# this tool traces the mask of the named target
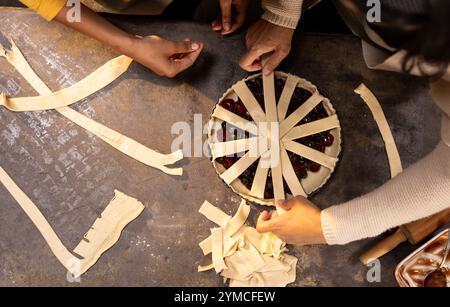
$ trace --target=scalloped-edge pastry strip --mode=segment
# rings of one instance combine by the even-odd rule
[[[223,254],[223,228],[212,228],[211,231],[212,253],[212,263],[216,272],[216,273],[220,273],[222,270],[227,269],[227,267],[224,261]]]
[[[278,121],[281,122],[284,120],[288,110],[289,105],[295,90],[299,82],[300,78],[296,76],[292,75],[288,75],[287,79],[285,84],[277,107],[278,111]]]
[[[297,126],[291,129],[283,138],[285,140],[295,140],[316,134],[336,128],[340,128],[340,124],[336,114],[331,116],[318,120],[312,122]]]
[[[253,119],[256,123],[267,122],[266,115],[254,96],[248,87],[245,81],[242,80],[232,86],[232,88],[241,100],[249,113]]]
[[[230,184],[235,180],[248,168],[258,159],[259,159],[261,155],[259,154],[255,154],[255,152],[249,151],[229,168],[223,173],[219,176],[228,184]]]
[[[55,108],[56,111],[81,127],[87,130],[118,150],[134,159],[147,165],[158,169],[170,175],[177,175],[181,176],[183,171],[182,168],[169,168],[166,166],[177,162],[183,158],[182,150],[166,155],[159,153],[123,135],[118,132],[103,125],[68,107]],[[12,41],[12,51],[5,51],[2,46],[0,51],[0,56],[4,56],[39,94],[46,95],[53,93],[49,87],[42,81],[29,64],[21,52]],[[83,80],[90,80],[95,83],[97,78],[102,78],[107,70],[106,67],[103,71],[92,73],[97,74],[96,78],[92,78],[91,75]],[[102,83],[106,80],[112,83],[113,79],[111,76],[106,76],[106,78]],[[119,62],[115,61],[116,65],[120,62],[124,65],[123,58]],[[81,86],[76,84],[74,87],[78,88]],[[87,81],[80,81],[85,84]],[[118,77],[116,72],[116,78]]]
[[[355,93],[359,94],[364,102],[366,103],[370,110],[377,124],[385,144],[387,154],[391,173],[391,177],[393,178],[402,173],[403,169],[401,159],[399,154],[398,149],[393,136],[385,115],[379,102],[375,95],[367,88],[365,84],[361,84],[358,88],[355,89]]]
[[[333,171],[338,160],[337,158],[331,157],[321,152],[296,142],[289,140],[284,140],[283,145],[285,149],[290,151],[300,156],[310,160],[319,164]]]
[[[211,151],[213,159],[214,159],[248,151],[250,148],[258,146],[258,137],[251,137],[237,140],[230,141],[210,144]]]
[[[230,124],[244,131],[246,131],[250,133],[255,136],[258,136],[258,128],[253,122],[249,121],[222,107],[223,106],[217,105],[213,113],[213,117],[217,118]]]
[[[280,153],[281,162],[282,166],[282,170],[283,176],[293,196],[301,195],[302,196],[307,197],[307,194],[304,190],[298,177],[297,176],[290,160],[287,152],[283,144],[281,144]]]
[[[320,103],[325,99],[320,93],[316,92],[304,103],[295,111],[280,124],[280,137],[282,138],[298,123],[306,116]]]
[[[88,271],[98,260],[102,254],[112,247],[119,239],[123,229],[132,221],[137,218],[144,209],[144,205],[139,201],[116,190],[114,198],[110,202],[101,215],[86,234],[80,243],[73,251],[84,259],[80,259],[73,255],[63,244],[51,226],[38,208],[31,200],[15,183],[2,167],[0,167],[0,180],[5,187],[31,220],[43,237],[47,243],[52,252],[62,265],[76,278]]]

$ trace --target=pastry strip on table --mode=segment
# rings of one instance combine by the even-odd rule
[[[248,217],[250,212],[250,206],[246,205],[245,200],[242,200],[238,209],[236,213],[229,221],[224,227],[224,236],[229,238],[236,234],[239,230],[244,224]],[[211,221],[215,223],[220,226],[217,222],[227,219],[225,218],[217,218],[217,216],[228,216],[222,211],[216,207],[205,201],[208,207],[208,211],[216,213],[207,215],[202,213],[204,215]],[[198,244],[205,256],[211,253],[212,249],[211,240],[211,236],[210,236]],[[229,248],[224,248],[224,254],[227,254],[229,252]]]
[[[298,123],[316,107],[320,103],[324,100],[324,97],[317,92],[316,92],[303,104],[287,118],[281,122],[280,127],[280,137],[282,138]]]
[[[253,119],[256,123],[267,122],[265,113],[248,87],[245,81],[241,81],[236,84],[232,86],[232,88],[241,100],[249,113]]]
[[[122,75],[128,68],[132,61],[132,59],[125,56],[120,56],[110,61],[79,82],[67,88],[53,93],[43,94],[40,96],[31,97],[9,98],[5,96],[0,100],[0,104],[12,111],[19,112],[31,111],[48,110],[56,109],[64,106],[68,106],[77,102],[97,92],[105,87]],[[14,45],[15,50],[19,50]]]
[[[216,273],[220,273],[223,270],[227,268],[227,267],[223,259],[223,229],[221,228],[212,228],[211,231],[212,253],[212,262]]]
[[[287,152],[283,144],[281,144],[280,153],[281,162],[282,166],[282,170],[283,176],[293,196],[297,196],[300,195],[306,197],[307,197],[307,195],[303,188],[299,179],[297,176],[290,160]]]
[[[199,213],[203,215],[208,219],[218,225],[222,227],[225,227],[228,223],[230,221],[231,217],[230,215],[226,214],[221,210],[214,206],[212,204],[207,201],[205,201],[199,210]]]
[[[255,155],[255,153],[251,151],[249,151],[228,169],[223,173],[219,176],[228,184],[230,184],[235,180],[248,168],[258,159],[260,158],[260,155]]]
[[[337,115],[333,115],[328,117],[298,126],[291,129],[283,138],[285,140],[295,140],[316,134],[336,128],[340,128],[340,124]]]
[[[363,100],[367,105],[371,111],[374,118],[378,126],[385,144],[390,167],[391,171],[391,177],[394,178],[403,171],[401,159],[393,136],[385,115],[379,102],[375,95],[364,85],[366,84],[362,84],[357,88],[355,89],[355,93],[359,94]]]
[[[54,255],[67,270],[76,278],[80,276],[90,269],[98,260],[104,252],[111,248],[119,239],[123,229],[132,221],[138,217],[144,208],[143,204],[137,200],[126,195],[118,191],[115,191],[115,196],[84,237],[80,244],[75,248],[74,252],[83,258],[82,260],[73,255],[64,245],[41,212],[25,193],[18,187],[1,166],[0,168],[0,181],[19,204],[37,228],[47,243]]]
[[[255,147],[258,145],[258,137],[252,137],[250,138],[240,139],[226,142],[214,143],[210,144],[211,151],[213,159],[221,157],[229,156],[235,154],[245,152],[252,148],[252,146]]]
[[[282,92],[278,105],[278,121],[281,122],[284,120],[287,113],[290,102],[298,83],[300,79],[300,78],[292,75],[288,75],[287,79]]]
[[[182,168],[168,168],[167,165],[175,163],[183,158],[182,151],[178,151],[168,155],[161,154],[103,125],[68,107],[61,107],[54,109],[67,118],[95,135],[121,152],[149,166],[154,167],[170,175],[182,175]],[[11,41],[12,47],[12,51],[6,51],[2,46],[0,50],[0,56],[4,56],[18,71],[39,94],[51,96],[52,92],[48,87],[37,75],[31,67],[15,44]],[[83,88],[85,83],[89,91],[95,88],[90,83],[97,83],[97,79],[102,79],[99,84],[104,84],[108,81],[111,82],[118,77],[118,73],[127,67],[127,59],[122,56],[113,60],[115,66],[121,63],[125,66],[119,70],[116,67],[112,72],[106,64],[103,70],[98,70],[91,75],[84,79],[82,84],[77,83],[73,87],[79,89],[80,92],[87,92]],[[114,75],[106,75],[108,71]]]
[[[335,166],[338,160],[337,158],[331,157],[321,152],[304,145],[298,143],[293,141],[288,140],[283,142],[284,148],[298,155],[317,163],[328,168],[332,170]]]
[[[285,243],[271,233],[265,234],[259,234],[256,229],[244,224],[249,214],[250,208],[243,199],[235,216],[231,219],[226,227],[218,228],[212,230],[212,234],[205,242],[210,241],[209,247],[212,251],[213,264],[201,266],[198,266],[198,271],[202,272],[214,268],[219,271],[221,276],[230,280],[230,286],[284,286],[295,281],[296,275],[296,258],[285,254]],[[222,254],[222,259],[219,259],[221,245],[223,247]],[[228,247],[229,251],[225,252]],[[229,236],[234,233],[232,237]]]
[[[258,134],[258,129],[256,125],[252,122],[245,119],[226,109],[219,105],[214,109],[213,116],[214,117],[234,126],[244,131],[246,131],[252,134],[252,135],[257,136]]]

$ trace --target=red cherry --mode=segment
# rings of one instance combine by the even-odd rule
[[[316,173],[320,171],[321,165],[315,162],[312,162],[309,167],[309,170],[314,173]]]
[[[330,132],[324,139],[324,145],[328,147],[332,145],[334,142],[334,137]]]
[[[224,99],[220,104],[222,107],[230,111],[232,111],[233,105],[234,105],[234,101],[231,99]]]
[[[228,169],[236,162],[235,158],[231,157],[226,157],[224,160],[223,164],[226,169]]]

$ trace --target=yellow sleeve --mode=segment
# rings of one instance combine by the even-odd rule
[[[53,19],[66,4],[66,0],[20,0],[23,4],[34,10],[42,17],[49,21]]]

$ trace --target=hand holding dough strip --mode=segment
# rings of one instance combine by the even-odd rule
[[[80,259],[75,256],[66,248],[48,222],[37,207],[30,199],[14,182],[4,169],[0,167],[0,180],[13,197],[19,204],[40,232],[49,246],[54,255],[67,270],[76,278],[80,276],[90,269],[98,260],[104,252],[111,248],[119,239],[123,229],[132,221],[138,217],[144,208],[142,203],[116,190],[115,196],[84,237],[76,249],[73,251],[84,258]]]
[[[75,123],[92,133],[121,152],[149,166],[154,167],[170,175],[182,175],[182,168],[169,168],[166,166],[175,163],[183,158],[182,151],[177,151],[168,155],[161,154],[101,124],[68,107],[60,107],[55,110]],[[71,87],[68,95],[65,94],[67,89],[59,92],[55,97],[65,97],[71,101],[76,98],[84,98],[91,94],[96,90],[107,85],[113,81],[127,69],[131,62],[127,57],[121,56],[109,62],[86,78]],[[36,91],[44,96],[39,97],[52,97],[53,93],[43,81],[38,77],[14,42],[10,42],[13,46],[11,51],[6,51],[0,44],[0,56],[4,56],[30,84]]]
[[[401,159],[391,130],[388,123],[384,113],[378,100],[374,94],[362,83],[355,91],[360,96],[370,109],[375,120],[378,126],[385,144],[391,171],[391,177],[394,178],[403,171]]]

